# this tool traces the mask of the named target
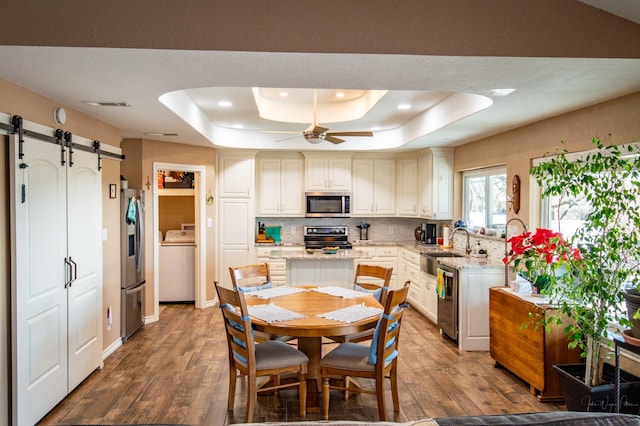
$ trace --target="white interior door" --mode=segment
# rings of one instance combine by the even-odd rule
[[[68,288],[68,354],[69,376],[68,391],[70,392],[102,363],[102,258],[101,173],[97,169],[97,155],[76,150],[73,155],[73,166],[67,168],[67,185],[68,255],[73,267],[73,280]]]
[[[12,134],[10,143],[11,151],[11,172],[12,234],[12,279],[11,302],[12,328],[12,399],[13,419],[16,424],[33,425],[67,395],[67,292],[65,285],[67,270],[64,263],[67,248],[65,167],[60,164],[60,146],[24,137],[24,162],[28,167],[20,168],[17,137]]]

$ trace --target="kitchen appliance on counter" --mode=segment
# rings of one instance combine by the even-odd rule
[[[183,226],[181,230],[167,230],[164,239],[160,244],[159,257],[159,302],[195,302],[195,229],[187,229]]]
[[[351,249],[352,245],[348,241],[348,227],[340,225],[338,226],[308,226],[304,227],[304,241],[306,249],[320,249],[326,247],[338,247],[341,249]]]
[[[437,313],[437,325],[441,330],[441,332],[457,342],[458,338],[458,274],[456,269],[440,264],[437,270],[437,283],[436,290],[438,294]]]
[[[144,262],[144,243],[143,204],[141,200],[142,192],[136,189],[121,189],[121,336],[123,343],[134,333],[144,325],[144,318],[143,314],[145,285]]]
[[[437,233],[437,225],[430,223],[421,223],[421,240],[423,244],[437,244],[437,239],[436,235]]]
[[[322,218],[331,217],[350,217],[350,193],[346,192],[305,192],[306,210],[305,217],[318,217]]]

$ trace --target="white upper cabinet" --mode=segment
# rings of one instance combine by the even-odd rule
[[[390,216],[395,215],[395,197],[394,193],[395,185],[395,159],[368,159],[359,158],[353,160],[353,168],[352,179],[353,189],[351,211],[352,216],[369,216],[373,215]]]
[[[262,216],[304,216],[303,199],[304,192],[303,183],[303,158],[257,158],[257,165],[257,215]]]
[[[418,161],[415,157],[406,159],[402,158],[397,160],[397,174],[398,178],[397,182],[396,199],[396,209],[398,216],[409,216],[418,217]]]
[[[252,198],[254,194],[254,168],[255,160],[254,156],[238,154],[236,155],[227,154],[219,158],[219,170],[218,168],[219,190],[218,197],[245,198]]]
[[[304,153],[306,161],[305,163],[306,175],[306,191],[351,191],[351,154],[344,156],[339,153],[326,154]]]
[[[448,220],[453,218],[453,148],[431,148],[422,152],[419,158],[418,177],[420,200],[420,208],[419,215],[422,217],[441,220]]]

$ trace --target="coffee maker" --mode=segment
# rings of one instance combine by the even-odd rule
[[[421,223],[421,242],[424,244],[436,244],[437,240],[436,234],[437,232],[437,225],[430,223]]]

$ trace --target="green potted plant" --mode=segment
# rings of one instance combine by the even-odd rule
[[[531,168],[530,173],[540,186],[543,197],[568,197],[586,200],[589,207],[582,224],[568,241],[571,246],[580,248],[580,256],[567,255],[567,247],[558,244],[555,255],[560,259],[560,269],[556,269],[547,289],[543,291],[558,308],[558,315],[546,320],[545,327],[564,325],[571,347],[579,347],[586,362],[577,366],[584,386],[591,387],[604,385],[605,358],[611,354],[610,324],[629,325],[623,303],[623,295],[627,287],[638,287],[639,278],[636,272],[640,258],[640,151],[636,145],[607,145],[598,138],[593,138],[595,149],[579,159],[571,159],[565,149],[549,157],[538,165]],[[590,411],[596,403],[592,397],[586,407],[569,407],[569,399],[565,393],[568,409],[579,410],[585,408]]]

